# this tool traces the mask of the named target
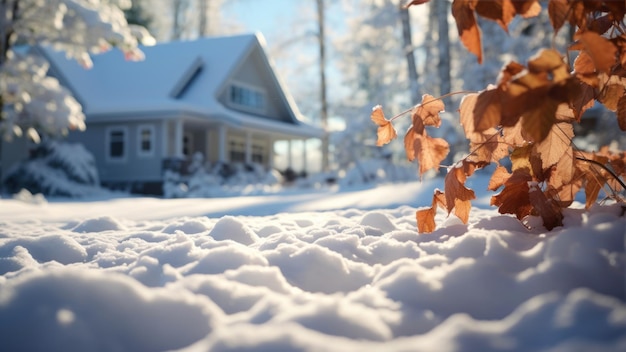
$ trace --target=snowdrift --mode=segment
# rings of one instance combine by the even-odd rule
[[[406,206],[393,209],[321,211],[258,216],[179,216],[166,220],[133,219],[104,215],[75,220],[48,221],[34,219],[15,221],[0,215],[0,340],[4,349],[12,351],[167,350],[198,351],[276,351],[281,350],[394,351],[583,350],[606,351],[626,350],[625,235],[626,221],[619,206],[598,206],[589,213],[568,209],[564,226],[551,231],[525,229],[513,217],[498,215],[495,210],[474,209],[468,226],[451,217],[434,234],[418,235],[415,228],[415,209]],[[63,212],[64,203],[44,205]]]

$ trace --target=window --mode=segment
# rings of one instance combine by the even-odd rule
[[[260,90],[245,86],[237,84],[233,84],[230,88],[230,100],[233,104],[250,109],[258,111],[261,111],[265,109],[265,94]]]
[[[155,143],[154,139],[155,135],[154,126],[150,125],[140,125],[138,128],[138,156],[153,156],[155,147],[154,145]]]
[[[112,161],[121,161],[125,160],[126,156],[127,133],[127,129],[124,127],[112,127],[108,129],[106,136],[107,142],[106,140],[107,147],[106,152],[107,160]]]
[[[262,164],[264,161],[264,150],[263,146],[253,145],[252,150],[252,162]]]
[[[231,140],[230,143],[230,161],[233,162],[244,162],[245,160],[245,146],[243,142]]]
[[[245,162],[246,159],[245,154],[245,144],[243,141],[235,140],[231,140],[229,145],[230,162]],[[251,162],[256,163],[262,164],[264,161],[264,147],[262,146],[253,144],[251,147]]]
[[[190,133],[185,133],[183,136],[183,155],[190,158],[191,154],[193,145],[193,135]]]

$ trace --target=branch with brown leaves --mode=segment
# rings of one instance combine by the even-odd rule
[[[491,205],[498,207],[500,213],[515,215],[523,224],[531,216],[540,216],[548,231],[563,224],[562,210],[572,204],[578,192],[584,190],[587,208],[595,204],[601,191],[620,202],[625,202],[618,192],[623,192],[626,178],[626,153],[610,151],[607,146],[596,152],[582,152],[571,142],[574,137],[573,124],[580,122],[582,114],[597,101],[616,113],[619,128],[626,131],[626,29],[623,22],[626,11],[626,1],[550,0],[548,4],[549,15],[555,32],[567,23],[578,28],[569,50],[579,52],[571,69],[558,51],[551,49],[542,49],[524,65],[513,61],[503,68],[495,85],[480,92],[465,95],[459,107],[460,122],[469,141],[469,154],[447,170],[444,182],[444,191],[435,190],[430,207],[418,210],[416,216],[419,232],[432,232],[436,228],[435,217],[438,207],[467,223],[475,193],[465,186],[466,179],[485,166],[495,162],[496,166],[490,180],[488,190],[501,192],[491,197]],[[538,0],[453,0],[452,11],[462,43],[482,62],[482,46],[476,15],[495,21],[506,31],[514,16],[535,17],[541,9]],[[450,150],[444,139],[429,137],[424,126],[440,127],[439,113],[445,109],[440,98],[424,95],[421,103],[411,109],[412,124],[403,140],[408,161],[418,160],[420,178],[427,170],[438,169]],[[372,113],[372,119],[378,126],[378,145],[382,146],[398,136],[391,121],[385,118],[381,106],[376,106]],[[506,157],[511,161],[509,169],[499,164]],[[411,1],[408,6],[427,2]]]

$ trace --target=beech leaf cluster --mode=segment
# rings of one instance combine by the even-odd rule
[[[435,216],[439,208],[467,223],[475,193],[464,184],[476,171],[492,163],[496,164],[487,189],[497,193],[490,198],[501,214],[512,214],[525,225],[529,216],[539,216],[548,230],[562,225],[564,208],[570,207],[579,192],[584,191],[587,209],[597,202],[601,190],[623,205],[626,171],[626,153],[604,147],[597,151],[582,151],[573,144],[574,124],[579,123],[584,112],[597,102],[615,113],[619,128],[626,132],[626,27],[624,20],[626,5],[625,1],[575,0],[549,0],[548,5],[549,17],[555,33],[567,24],[577,29],[566,54],[551,48],[540,49],[527,63],[511,62],[501,69],[498,81],[481,91],[464,95],[458,110],[461,124],[469,144],[470,154],[447,168],[443,191],[435,189],[430,207],[420,209],[415,213],[419,233],[433,232],[436,228]],[[507,32],[509,23],[517,16],[526,18],[538,15],[542,9],[538,0],[453,0],[451,9],[462,44],[482,62],[482,41],[477,15],[496,22]],[[420,177],[428,170],[440,168],[449,151],[448,143],[444,139],[428,136],[425,126],[439,127],[442,122],[438,114],[446,109],[441,99],[425,94],[421,102],[411,110],[412,123],[403,140],[408,161],[418,160]],[[374,107],[371,118],[378,126],[378,145],[383,146],[397,136],[391,120],[385,119],[381,105]],[[572,64],[565,59],[568,53],[576,54]],[[411,1],[406,6],[423,4],[428,1]]]

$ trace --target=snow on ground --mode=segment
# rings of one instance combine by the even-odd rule
[[[341,351],[476,351],[499,350],[606,351],[626,350],[625,219],[619,206],[597,206],[587,213],[573,208],[566,212],[565,226],[546,233],[540,226],[529,231],[512,218],[484,206],[486,200],[479,200],[467,226],[438,214],[442,227],[432,234],[417,235],[415,225],[415,206],[428,204],[435,181],[347,190],[328,189],[268,196],[216,199],[180,199],[120,198],[75,202],[55,201],[32,203],[9,199],[0,200],[0,339],[3,351],[145,351],[168,350],[199,351],[278,351],[282,350]]]

